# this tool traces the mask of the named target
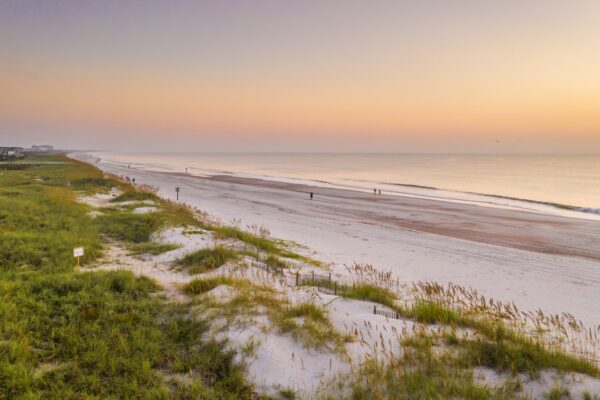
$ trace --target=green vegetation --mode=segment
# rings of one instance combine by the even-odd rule
[[[272,314],[271,318],[274,324],[279,328],[280,332],[287,333],[291,333],[294,338],[302,342],[304,346],[317,349],[331,345],[339,352],[344,352],[343,345],[350,340],[350,336],[345,336],[335,330],[323,308],[310,303],[303,303],[293,306],[285,306],[277,313]]]
[[[148,242],[152,233],[156,232],[163,226],[164,222],[158,213],[140,214],[135,214],[129,211],[115,211],[113,212],[99,215],[94,221],[100,231],[105,234],[116,240],[131,242],[135,243]]]
[[[89,165],[69,160],[62,156],[51,156],[46,159],[65,161],[65,164],[33,166],[25,169],[3,171],[0,175],[0,322],[0,398],[21,399],[102,399],[106,398],[203,399],[253,399],[252,388],[245,381],[241,367],[234,363],[234,354],[224,349],[224,343],[202,339],[208,327],[182,307],[169,304],[160,296],[153,295],[160,289],[148,278],[137,278],[129,272],[75,272],[72,248],[78,246],[85,246],[84,266],[100,255],[105,240],[103,233],[116,239],[139,243],[133,247],[138,251],[163,251],[164,246],[145,242],[150,234],[160,227],[193,219],[192,209],[161,201],[161,212],[151,215],[134,215],[122,210],[110,210],[96,219],[88,216],[89,207],[76,201],[76,190],[91,194],[121,184]]]
[[[111,202],[139,201],[151,200],[157,202],[161,199],[155,194],[149,191],[132,188],[130,188],[124,192],[120,195],[112,199]]]
[[[187,255],[177,262],[181,265],[189,268],[188,271],[191,274],[197,274],[207,272],[215,269],[223,265],[229,261],[237,259],[240,255],[235,250],[222,246],[214,246],[216,247],[202,249]]]
[[[457,326],[468,326],[469,324],[455,311],[442,306],[440,304],[430,301],[420,300],[414,306],[409,309],[403,310],[402,314],[408,318],[412,318],[420,322],[431,324],[439,324]]]
[[[350,337],[340,334],[332,325],[324,309],[309,303],[303,303],[292,306],[284,299],[278,296],[276,291],[270,287],[253,284],[246,280],[219,276],[215,277],[195,279],[182,288],[182,292],[188,295],[196,296],[207,292],[220,285],[227,285],[235,289],[235,295],[229,299],[215,299],[219,303],[215,304],[202,299],[200,305],[210,308],[217,308],[219,316],[225,317],[230,324],[243,325],[259,315],[266,315],[273,327],[281,333],[288,333],[306,347],[318,349],[327,348],[338,351],[343,352],[343,344],[349,341]],[[271,330],[271,326],[265,328]]]
[[[282,245],[283,242],[272,240],[266,237],[242,230],[239,228],[231,226],[206,226],[207,229],[211,229],[213,231],[216,238],[225,239],[234,239],[242,242],[255,248],[256,250],[266,252],[269,258],[278,256],[286,258],[298,260],[320,267],[322,267],[321,263],[308,257],[303,256],[285,249]],[[284,262],[279,259],[280,264]]]
[[[295,306],[290,307],[285,310],[284,315],[285,318],[293,318],[304,317],[316,322],[323,322],[327,321],[327,317],[323,309],[313,304],[309,303],[302,303]]]
[[[85,164],[74,163],[71,170],[64,165],[33,167],[23,170],[5,171],[0,176],[0,267],[3,271],[18,269],[31,269],[49,271],[65,271],[74,268],[72,249],[78,246],[84,246],[86,250],[82,263],[90,262],[100,255],[102,244],[99,230],[86,215],[89,208],[74,201],[74,194],[65,182],[63,175],[75,180],[90,175],[101,178],[97,170]]]
[[[566,389],[559,386],[554,386],[546,396],[547,400],[558,400],[567,399],[571,396],[569,396],[569,391]]]
[[[255,247],[259,250],[269,253],[278,254],[280,250],[274,241],[240,229],[236,227],[228,226],[217,226],[213,228],[215,237],[222,239],[235,239],[247,244]]]
[[[149,242],[151,235],[161,229],[176,226],[186,226],[197,227],[201,224],[195,219],[193,212],[188,206],[161,199],[154,194],[141,188],[127,190],[121,195],[113,200],[120,202],[128,200],[142,200],[150,198],[157,202],[157,212],[143,214],[134,214],[133,209],[137,206],[103,208],[104,213],[95,219],[94,223],[102,233],[114,239],[138,244],[145,242]]]
[[[352,381],[352,399],[444,399],[448,398],[481,400],[492,399],[515,399],[515,388],[508,384],[496,390],[490,389],[475,382],[472,371],[465,369],[455,357],[448,353],[438,354],[434,349],[435,342],[431,337],[419,335],[403,344],[402,356],[393,358],[389,364],[378,359],[370,359],[355,375],[363,378]]]
[[[190,282],[183,287],[183,291],[185,294],[193,296],[203,294],[210,291],[215,288],[221,285],[231,285],[235,283],[233,279],[222,276],[217,277],[200,279],[195,279]]]
[[[289,400],[293,400],[297,398],[297,396],[296,391],[290,388],[279,389],[279,395],[282,399]]]
[[[600,372],[595,365],[587,361],[578,359],[561,352],[550,350],[540,344],[525,338],[516,338],[512,340],[503,340],[493,341],[482,339],[477,340],[461,341],[460,345],[462,360],[465,365],[474,365],[490,367],[500,371],[507,371],[513,373],[527,373],[535,377],[541,369],[554,368],[560,371],[572,371],[600,377]]]
[[[114,187],[120,187],[122,184],[117,180],[113,178],[97,177],[87,177],[83,178],[77,178],[70,182],[74,189],[79,191],[83,191],[87,193],[107,192]]]
[[[477,339],[460,340],[453,334],[446,334],[446,344],[456,347],[461,357],[453,362],[460,363],[463,368],[478,366],[490,367],[500,372],[519,373],[527,373],[534,377],[541,369],[554,368],[563,372],[577,372],[600,378],[600,369],[593,362],[570,355],[563,351],[552,349],[522,334],[519,334],[500,322],[474,316],[462,315],[457,311],[444,306],[434,301],[421,299],[410,307],[401,307],[396,304],[396,296],[389,290],[369,284],[340,285],[331,280],[304,279],[301,284],[325,287],[335,291],[338,295],[343,297],[371,301],[389,307],[402,317],[426,324],[437,324],[443,327],[461,327],[473,329],[477,332]]]
[[[593,395],[587,391],[584,391],[582,394],[583,400],[596,400],[600,399],[600,395]]]
[[[363,284],[343,285],[331,280],[313,279],[310,278],[302,280],[301,284],[308,286],[318,286],[327,288],[335,291],[336,294],[342,297],[366,301],[371,301],[394,309],[396,308],[395,303],[396,297],[391,291],[371,284]]]
[[[100,256],[108,238],[127,246],[133,254],[160,254],[177,246],[150,242],[151,235],[164,227],[185,226],[195,233],[199,228],[213,231],[216,237],[244,242],[249,247],[243,251],[220,246],[192,253],[178,262],[192,273],[208,272],[244,254],[251,254],[277,269],[288,268],[287,258],[316,263],[286,249],[281,242],[234,227],[222,227],[196,221],[194,208],[157,198],[151,190],[127,186],[91,166],[58,155],[46,157],[65,164],[34,166],[0,172],[0,351],[0,398],[31,399],[169,398],[190,399],[251,399],[253,389],[244,379],[243,372],[223,343],[203,339],[208,332],[206,322],[197,318],[196,308],[215,311],[231,323],[242,324],[257,316],[267,316],[269,323],[261,328],[287,334],[308,348],[337,350],[341,354],[349,337],[339,333],[332,325],[325,308],[309,303],[291,304],[273,288],[227,277],[195,278],[181,290],[190,296],[192,308],[170,304],[157,293],[161,290],[153,281],[125,272],[75,272],[72,248],[85,246],[84,267]],[[498,321],[447,307],[426,296],[411,306],[399,307],[394,292],[371,284],[340,285],[331,281],[302,281],[306,285],[327,286],[343,297],[371,301],[390,308],[401,316],[428,325],[440,325],[438,334],[427,330],[403,342],[401,356],[388,355],[383,339],[381,351],[391,360],[390,364],[373,357],[351,378],[344,383],[355,399],[416,398],[514,399],[519,385],[510,380],[498,390],[480,386],[473,378],[473,368],[483,366],[500,372],[536,374],[550,367],[562,372],[574,371],[600,378],[600,369],[591,362],[568,355],[517,332]],[[116,186],[125,191],[95,219],[89,215],[90,207],[76,202],[76,195],[105,192]],[[133,214],[132,208],[119,202],[153,200],[158,211],[150,214]],[[198,297],[222,284],[234,289],[227,299]],[[562,398],[569,394],[559,386],[548,393],[548,398]],[[475,332],[467,337],[457,337],[454,327],[469,328]],[[253,341],[242,353],[249,355],[257,348]],[[294,390],[283,389],[279,395],[294,398]]]
[[[369,284],[357,284],[350,287],[345,287],[342,292],[344,297],[370,301],[390,307],[394,307],[395,296],[389,290]]]
[[[236,398],[240,396],[250,397],[250,389],[244,382],[241,371],[232,363],[232,354],[223,351],[220,344],[215,342],[201,343],[201,336],[207,329],[203,323],[185,318],[183,311],[168,306],[151,295],[157,288],[149,279],[137,278],[127,272],[69,273],[42,275],[27,274],[17,279],[2,279],[0,314],[2,321],[0,356],[0,398],[79,398],[83,396],[124,398],[134,396],[140,398],[164,398],[168,397],[189,398],[193,392],[200,393],[207,398]],[[171,391],[168,374],[191,373],[196,384],[179,387],[176,397]],[[214,382],[214,390],[203,382]]]
[[[263,261],[268,265],[277,269],[285,269],[289,268],[289,264],[278,257],[272,254],[269,254]]]

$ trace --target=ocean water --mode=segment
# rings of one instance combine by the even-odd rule
[[[408,196],[474,204],[481,206],[510,208],[582,218],[600,219],[600,155],[467,155],[445,154],[426,155],[422,154],[213,154],[105,153],[93,154],[107,163],[130,164],[134,168],[171,172],[186,172],[203,176],[224,174],[272,180],[294,182],[372,192],[375,188],[388,195]]]

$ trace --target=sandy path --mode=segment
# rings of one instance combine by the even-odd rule
[[[175,198],[175,186],[181,187],[180,199],[225,220],[241,218],[244,224],[266,225],[276,237],[301,243],[316,252],[315,257],[333,263],[336,270],[343,271],[345,265],[355,261],[372,264],[382,269],[389,269],[403,280],[432,280],[474,287],[487,296],[506,301],[513,301],[521,308],[531,310],[539,308],[549,312],[569,311],[589,325],[600,324],[600,222],[418,199],[383,196],[333,189],[311,188],[301,185],[260,181],[221,176],[210,178],[136,170],[100,161],[97,166],[109,172],[136,178],[136,182],[159,186],[162,197]],[[315,200],[308,200],[308,191],[315,192]],[[92,161],[90,157],[80,154],[76,158]]]

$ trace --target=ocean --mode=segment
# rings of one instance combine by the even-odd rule
[[[115,164],[130,164],[132,168],[169,172],[186,172],[196,175],[205,176],[224,174],[261,179],[291,182],[371,192],[376,189],[387,195],[407,196],[473,204],[481,206],[507,208],[590,219],[600,219],[600,155],[503,155],[415,154],[283,154],[121,153],[93,153],[96,157]]]

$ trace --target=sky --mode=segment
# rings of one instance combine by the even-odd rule
[[[137,151],[430,152],[600,152],[600,1],[594,0],[489,0],[368,0],[212,0],[0,0],[0,145],[52,144],[65,148]]]

